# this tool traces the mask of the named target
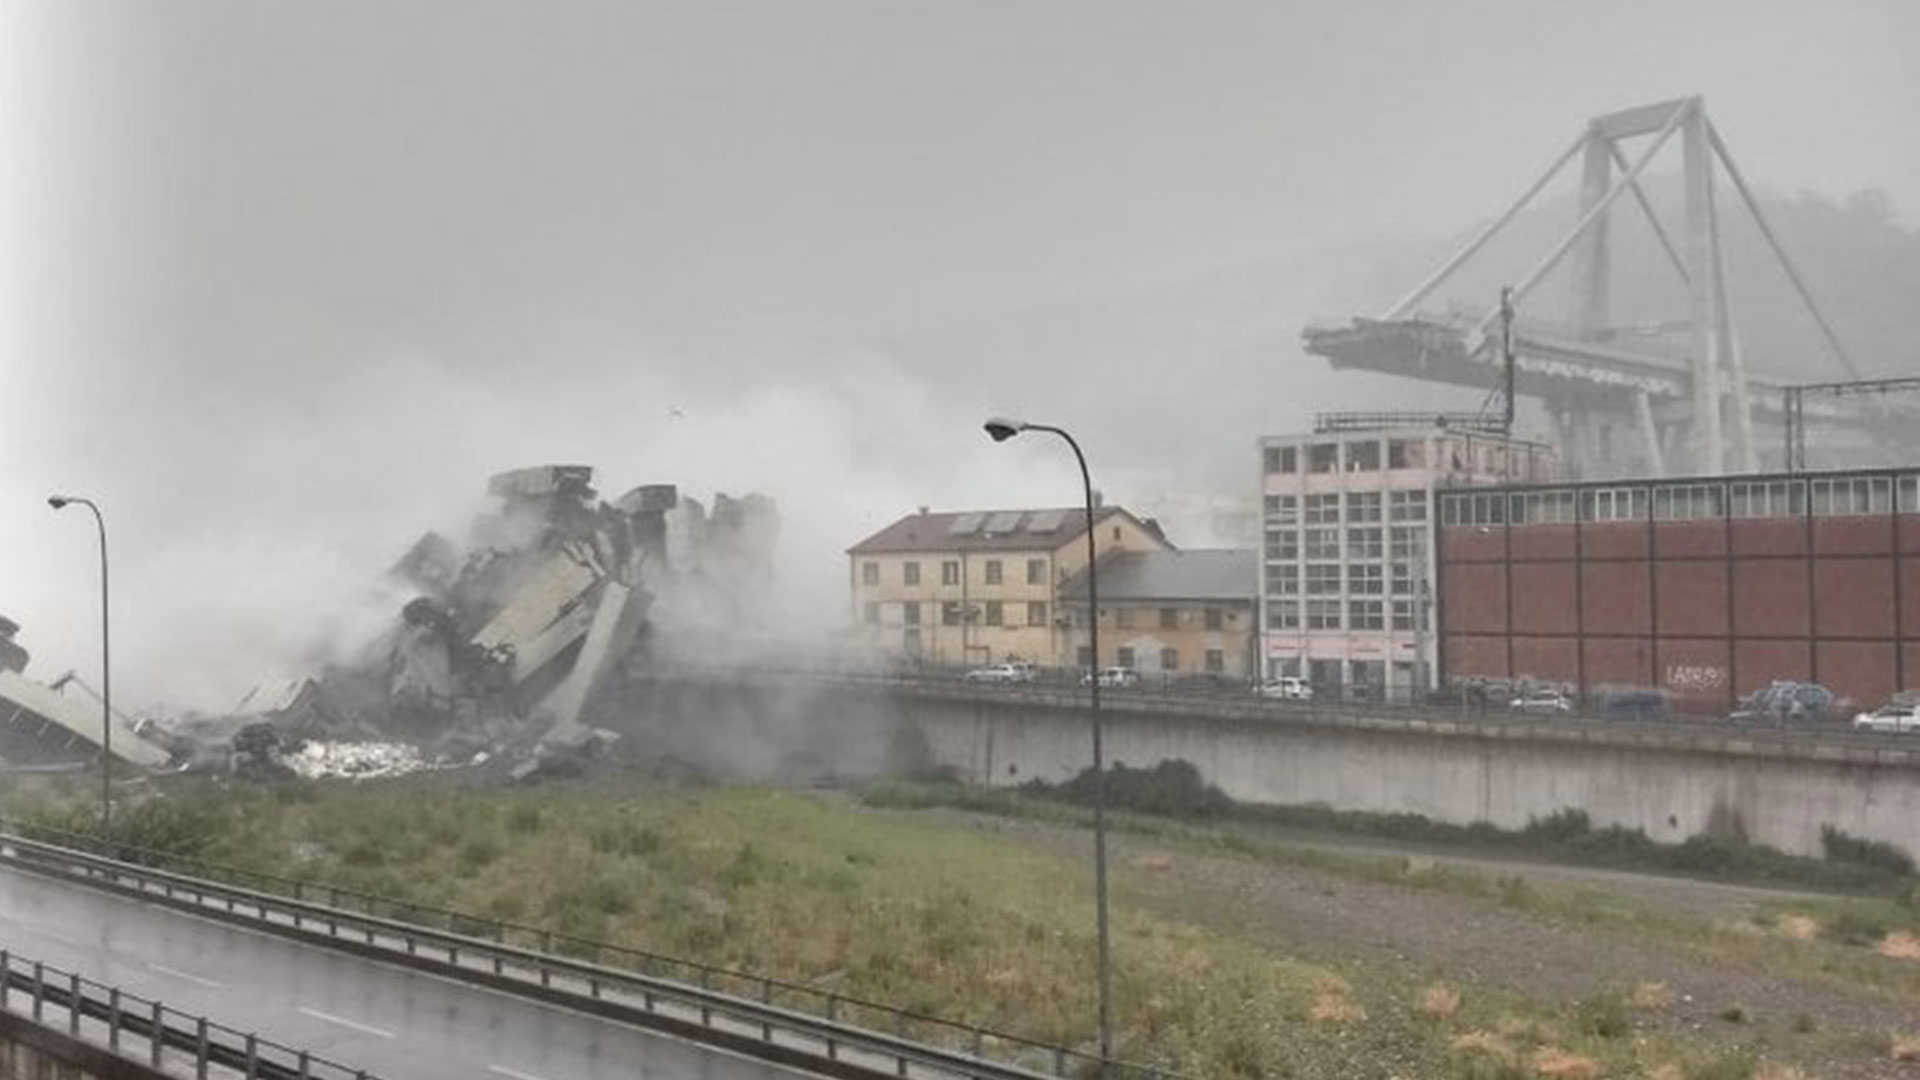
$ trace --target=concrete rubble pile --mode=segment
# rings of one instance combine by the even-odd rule
[[[488,487],[498,506],[474,521],[464,547],[432,531],[421,537],[389,571],[391,582],[411,593],[390,629],[356,655],[287,686],[252,692],[231,717],[176,726],[169,736],[177,758],[259,775],[391,775],[437,763],[490,764],[520,779],[538,772],[574,771],[604,752],[617,735],[587,722],[590,707],[628,663],[643,662],[657,634],[672,632],[673,612],[738,610],[765,581],[778,524],[775,506],[766,496],[717,497],[713,514],[669,484],[639,486],[610,503],[597,500],[590,466],[558,465],[515,470],[492,476]]]

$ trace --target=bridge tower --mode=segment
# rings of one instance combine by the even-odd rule
[[[1355,319],[1350,327],[1307,329],[1307,352],[1327,357],[1338,367],[1358,367],[1483,388],[1498,384],[1500,304],[1491,297],[1484,312],[1430,314],[1419,306],[1513,221],[1574,159],[1581,158],[1576,218],[1570,229],[1513,284],[1516,392],[1543,399],[1569,469],[1581,476],[1711,474],[1758,468],[1754,416],[1757,406],[1778,417],[1784,406],[1782,386],[1749,377],[1732,317],[1718,188],[1723,173],[1818,324],[1835,356],[1851,375],[1859,375],[1775,235],[1708,116],[1702,98],[1687,97],[1596,116],[1523,195],[1423,282],[1376,319]],[[1650,326],[1618,326],[1612,304],[1613,257],[1609,224],[1629,198],[1643,216],[1686,297],[1685,318]],[[1649,165],[1678,136],[1683,194],[1677,243],[1640,182]],[[1554,326],[1527,317],[1526,302],[1552,270],[1565,264],[1570,270],[1572,324]]]

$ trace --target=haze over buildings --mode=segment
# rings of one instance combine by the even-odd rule
[[[0,549],[0,603],[41,665],[95,666],[92,537],[42,503],[64,487],[99,498],[115,531],[118,684],[131,698],[223,703],[312,646],[316,622],[351,634],[367,569],[386,566],[422,526],[463,521],[479,478],[539,461],[594,460],[615,488],[669,475],[691,490],[765,490],[784,508],[777,618],[801,628],[845,617],[844,546],[918,506],[1067,505],[1076,478],[1053,446],[988,447],[976,424],[991,411],[1047,416],[1081,433],[1110,499],[1251,489],[1254,439],[1305,427],[1313,410],[1381,406],[1385,380],[1333,374],[1298,351],[1301,323],[1377,307],[1480,217],[1498,211],[1583,117],[1651,99],[1702,93],[1758,187],[1814,194],[1794,231],[1846,239],[1807,259],[1813,283],[1880,370],[1898,370],[1897,342],[1920,340],[1910,305],[1920,249],[1920,142],[1897,134],[1920,112],[1920,10],[1900,1],[1797,8],[1727,3],[1589,5],[1478,0],[1442,5],[1019,6],[494,4],[20,4],[0,18]]]

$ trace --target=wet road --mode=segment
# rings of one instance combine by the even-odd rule
[[[14,952],[274,1041],[391,1078],[505,1078],[509,1080],[668,1080],[787,1080],[812,1074],[776,1067],[561,1008],[353,956],[306,947],[261,933],[0,867],[0,945]]]

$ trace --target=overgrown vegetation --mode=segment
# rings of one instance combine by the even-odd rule
[[[1595,827],[1584,810],[1564,809],[1511,831],[1483,822],[1466,825],[1439,822],[1418,814],[1341,811],[1323,805],[1277,806],[1238,803],[1202,779],[1197,769],[1186,761],[1164,761],[1148,770],[1113,766],[1106,777],[1107,806],[1114,811],[1187,821],[1256,823],[1368,837],[1420,845],[1522,853],[1593,866],[1641,869],[1771,884],[1788,884],[1845,891],[1895,894],[1914,889],[1912,859],[1891,844],[1854,838],[1830,826],[1823,829],[1824,859],[1790,855],[1766,845],[1752,843],[1737,832],[1695,835],[1679,844],[1659,844],[1640,830],[1617,826]],[[1014,816],[1061,820],[1053,805],[1091,807],[1097,787],[1090,768],[1060,785],[1034,780],[1013,788],[980,788],[958,783],[950,774],[880,782],[865,789],[862,797],[872,806],[899,808],[949,807]]]
[[[168,853],[508,920],[565,935],[554,947],[593,955],[594,941],[641,948],[1086,1049],[1091,1044],[1093,923],[1085,866],[1001,842],[989,832],[906,815],[876,814],[829,797],[751,789],[617,789],[586,784],[484,789],[416,778],[358,784],[300,783],[262,789],[186,782],[116,807],[115,838]],[[1583,1000],[1540,1003],[1423,973],[1312,964],[1234,937],[1148,916],[1121,903],[1114,912],[1115,984],[1120,1053],[1199,1077],[1496,1076],[1754,1076],[1752,1058],[1636,1027],[1632,1012],[1672,1001],[1649,990],[1597,988]],[[1233,845],[1232,807],[1180,766],[1117,773],[1118,825]],[[1411,886],[1473,890],[1497,903],[1528,908],[1561,902],[1511,880],[1388,856],[1321,855]],[[868,800],[993,808],[1073,823],[1088,813],[1070,798],[982,791],[923,781],[874,787]],[[0,793],[0,812],[46,829],[98,830],[87,790]]]

